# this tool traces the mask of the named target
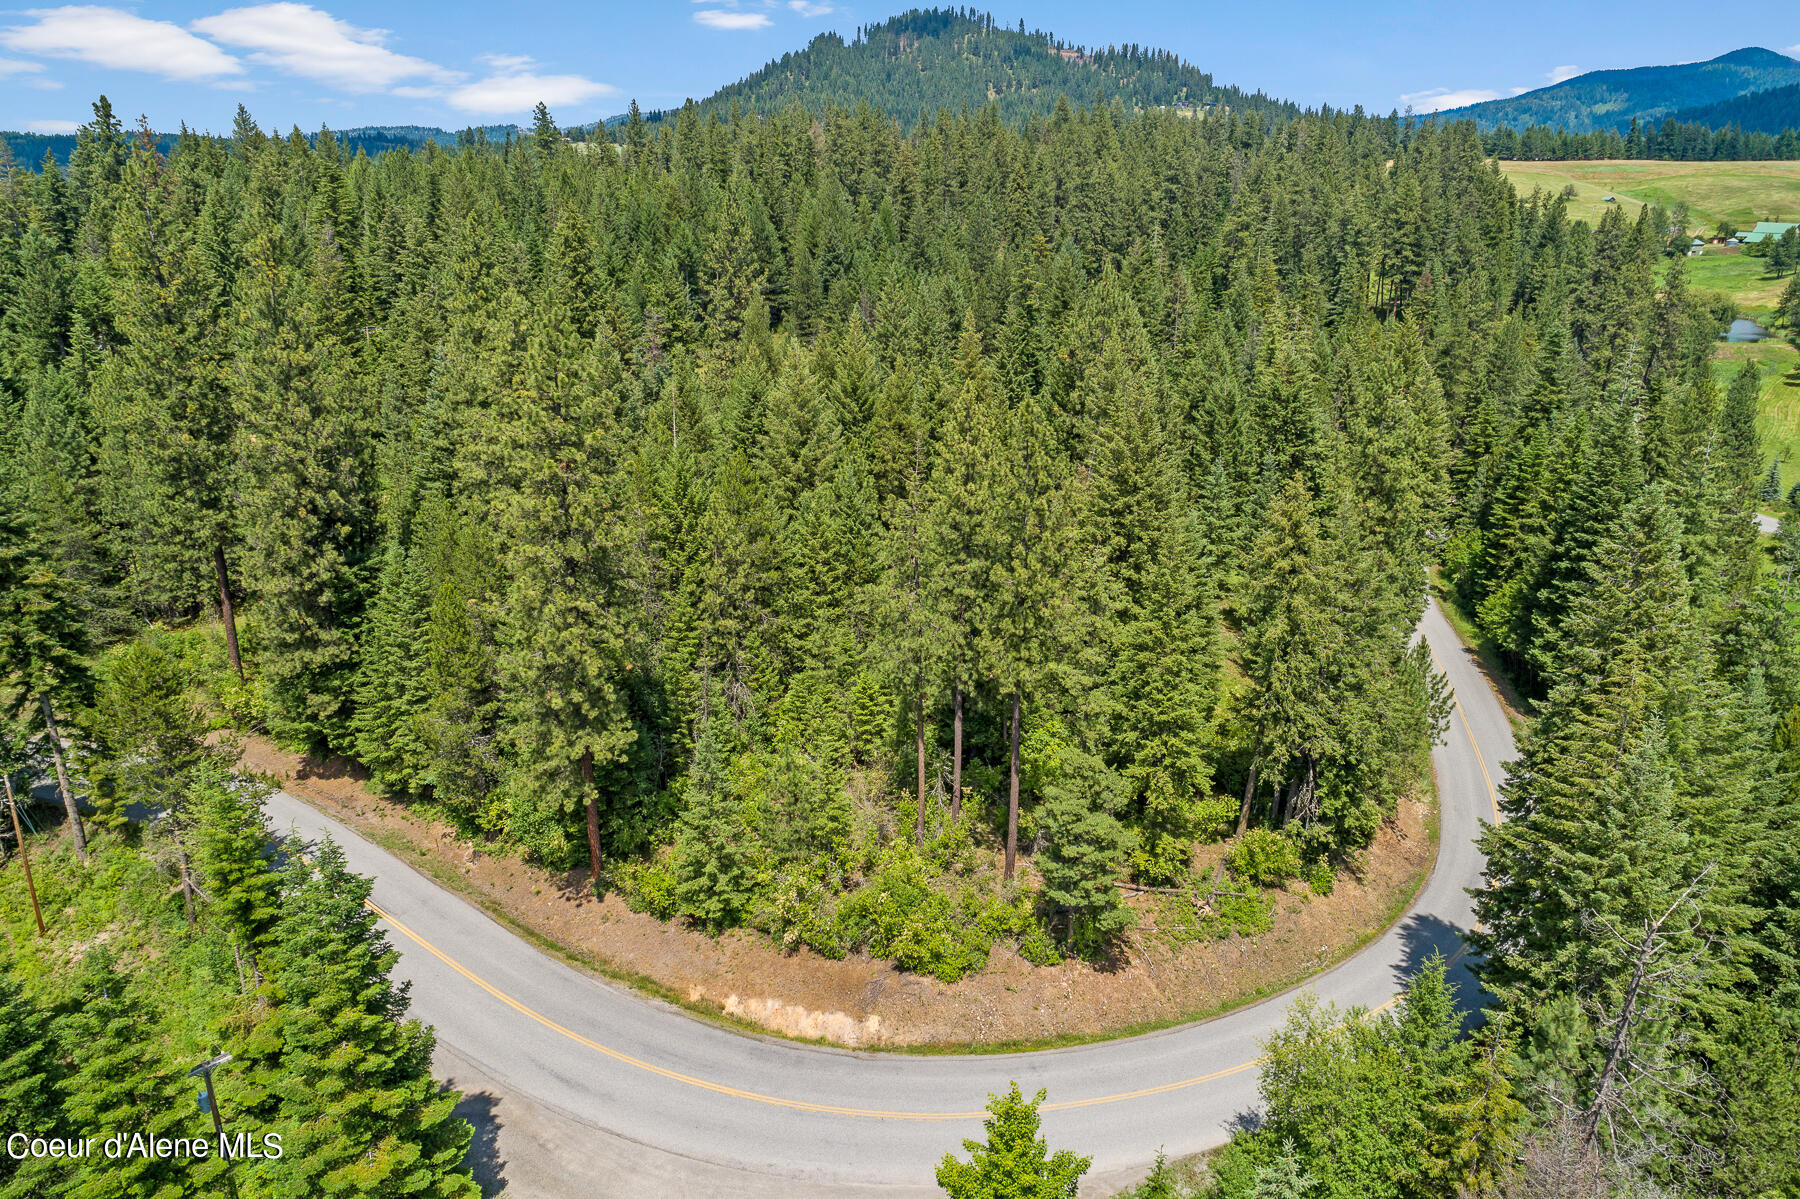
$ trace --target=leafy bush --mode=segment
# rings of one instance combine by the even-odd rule
[[[1195,819],[1196,835],[1205,840],[1217,840],[1226,836],[1234,827],[1240,805],[1239,799],[1226,795],[1213,795],[1198,801],[1195,806]]]
[[[758,901],[750,917],[750,924],[771,936],[787,951],[793,951],[803,945],[830,959],[842,959],[846,952],[833,911],[831,899],[826,887],[816,879],[788,875],[778,879]]]
[[[665,854],[650,860],[628,863],[614,869],[614,882],[629,909],[665,920],[672,918],[678,911],[677,881]]]
[[[1216,916],[1220,924],[1220,937],[1234,933],[1244,936],[1255,936],[1268,931],[1273,925],[1274,898],[1261,895],[1226,895],[1220,897]]]
[[[1300,873],[1301,863],[1298,850],[1290,839],[1280,833],[1265,829],[1250,829],[1228,853],[1228,865],[1234,876],[1261,886],[1278,886]]]
[[[1332,893],[1335,882],[1335,871],[1329,860],[1321,859],[1312,866],[1307,875],[1308,885],[1315,894],[1326,897]]]

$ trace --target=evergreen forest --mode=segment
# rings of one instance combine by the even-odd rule
[[[9,868],[0,1105],[109,1102],[159,1121],[161,1093],[97,1091],[83,1077],[147,1078],[227,1044],[248,1064],[222,1104],[320,1147],[268,1168],[263,1194],[466,1194],[465,1130],[428,1079],[429,1033],[410,1023],[360,882],[332,849],[271,855],[252,786],[229,776],[220,728],[355,761],[381,793],[669,919],[957,979],[1004,945],[1040,964],[1123,953],[1127,887],[1184,887],[1209,897],[1221,929],[1254,926],[1262,886],[1356,862],[1405,795],[1426,793],[1450,707],[1415,628],[1435,578],[1531,709],[1479,901],[1487,1025],[1466,1038],[1438,963],[1377,1019],[1304,1008],[1268,1048],[1265,1124],[1236,1137],[1205,1186],[1227,1196],[1791,1195],[1800,1047],[1800,663],[1790,579],[1800,541],[1767,546],[1752,519],[1769,464],[1757,440],[1755,367],[1720,387],[1708,363],[1730,307],[1688,286],[1662,210],[1577,223],[1560,197],[1514,192],[1471,125],[1255,110],[1208,115],[1061,100],[1046,115],[972,106],[903,124],[867,103],[630,118],[608,143],[570,144],[546,110],[522,138],[353,155],[331,133],[271,135],[242,110],[229,136],[131,134],[101,99],[68,160],[0,179],[0,693],[16,730],[6,754],[56,785],[70,840],[42,876],[95,931],[34,947]],[[1030,1102],[996,1098],[994,1128],[1031,1138]],[[1081,1162],[1047,1158],[1041,1194],[1066,1194]],[[123,1193],[162,1196],[205,1182],[146,1176]],[[939,1176],[983,1195],[979,1155]],[[155,1055],[155,1068],[115,1070],[108,1054]]]

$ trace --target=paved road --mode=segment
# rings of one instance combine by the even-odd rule
[[[375,878],[374,898],[402,955],[396,972],[413,983],[413,1012],[436,1026],[449,1073],[464,1085],[537,1112],[555,1131],[500,1141],[501,1154],[561,1153],[567,1160],[544,1176],[587,1181],[579,1193],[692,1195],[722,1187],[740,1194],[808,1195],[931,1193],[932,1167],[945,1151],[977,1132],[985,1097],[1016,1078],[1027,1091],[1048,1088],[1045,1130],[1051,1144],[1093,1154],[1095,1177],[1125,1177],[1164,1150],[1175,1157],[1216,1146],[1255,1104],[1257,1041],[1282,1019],[1289,995],[1204,1023],[1121,1041],[1034,1054],[972,1057],[910,1057],[822,1049],[734,1033],[575,970],[539,951],[385,852],[284,793],[268,803],[273,824],[313,840],[328,832],[344,846],[352,868]],[[1382,1005],[1416,964],[1434,951],[1457,955],[1472,914],[1466,888],[1479,883],[1483,863],[1472,840],[1494,813],[1494,791],[1513,752],[1510,726],[1479,670],[1434,604],[1420,626],[1459,700],[1444,744],[1433,751],[1443,810],[1438,864],[1412,912],[1377,942],[1312,983],[1315,992],[1340,1004]],[[492,1175],[543,1172],[533,1162],[488,1162]],[[561,1185],[542,1182],[518,1189],[556,1195]],[[1459,963],[1456,979],[1471,996],[1475,985]]]

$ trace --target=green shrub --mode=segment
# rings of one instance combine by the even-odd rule
[[[1327,896],[1332,893],[1335,881],[1335,870],[1329,860],[1321,859],[1313,865],[1307,875],[1308,884],[1314,893],[1321,896]]]
[[[825,886],[815,879],[784,875],[758,900],[752,912],[749,923],[775,939],[785,951],[793,951],[803,945],[833,960],[844,958],[846,952],[834,915],[830,896]]]
[[[1213,795],[1198,801],[1195,805],[1195,821],[1196,835],[1205,840],[1218,840],[1228,835],[1235,825],[1240,805],[1240,800],[1228,795]]]
[[[665,854],[649,860],[632,862],[616,867],[613,873],[614,882],[629,909],[663,920],[671,919],[678,911],[677,881]]]
[[[1265,829],[1250,829],[1228,853],[1228,865],[1235,877],[1263,886],[1278,886],[1300,873],[1301,863],[1298,850],[1290,839],[1280,833]]]
[[[1261,895],[1226,895],[1219,898],[1217,914],[1221,925],[1221,935],[1236,933],[1243,936],[1255,936],[1268,931],[1273,926],[1274,898]]]

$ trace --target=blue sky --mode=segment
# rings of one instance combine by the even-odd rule
[[[214,3],[83,4],[0,10],[0,128],[65,131],[89,116],[89,101],[103,90],[127,120],[144,113],[157,128],[227,129],[240,101],[268,128],[427,123],[449,128],[524,120],[538,98],[566,125],[621,111],[632,96],[649,109],[704,95],[829,28],[845,33],[923,0],[856,0],[651,0],[647,3],[367,3],[338,0]],[[1694,8],[1664,0],[1585,4],[1532,0],[1492,6],[1413,2],[1349,5],[1300,0],[1253,11],[1177,0],[1043,0],[993,8],[996,16],[1088,45],[1131,42],[1174,50],[1221,80],[1302,102],[1385,111],[1410,104],[1420,111],[1527,90],[1585,70],[1704,59],[1750,43],[1800,56],[1800,11],[1775,5],[1750,22],[1696,20]]]

